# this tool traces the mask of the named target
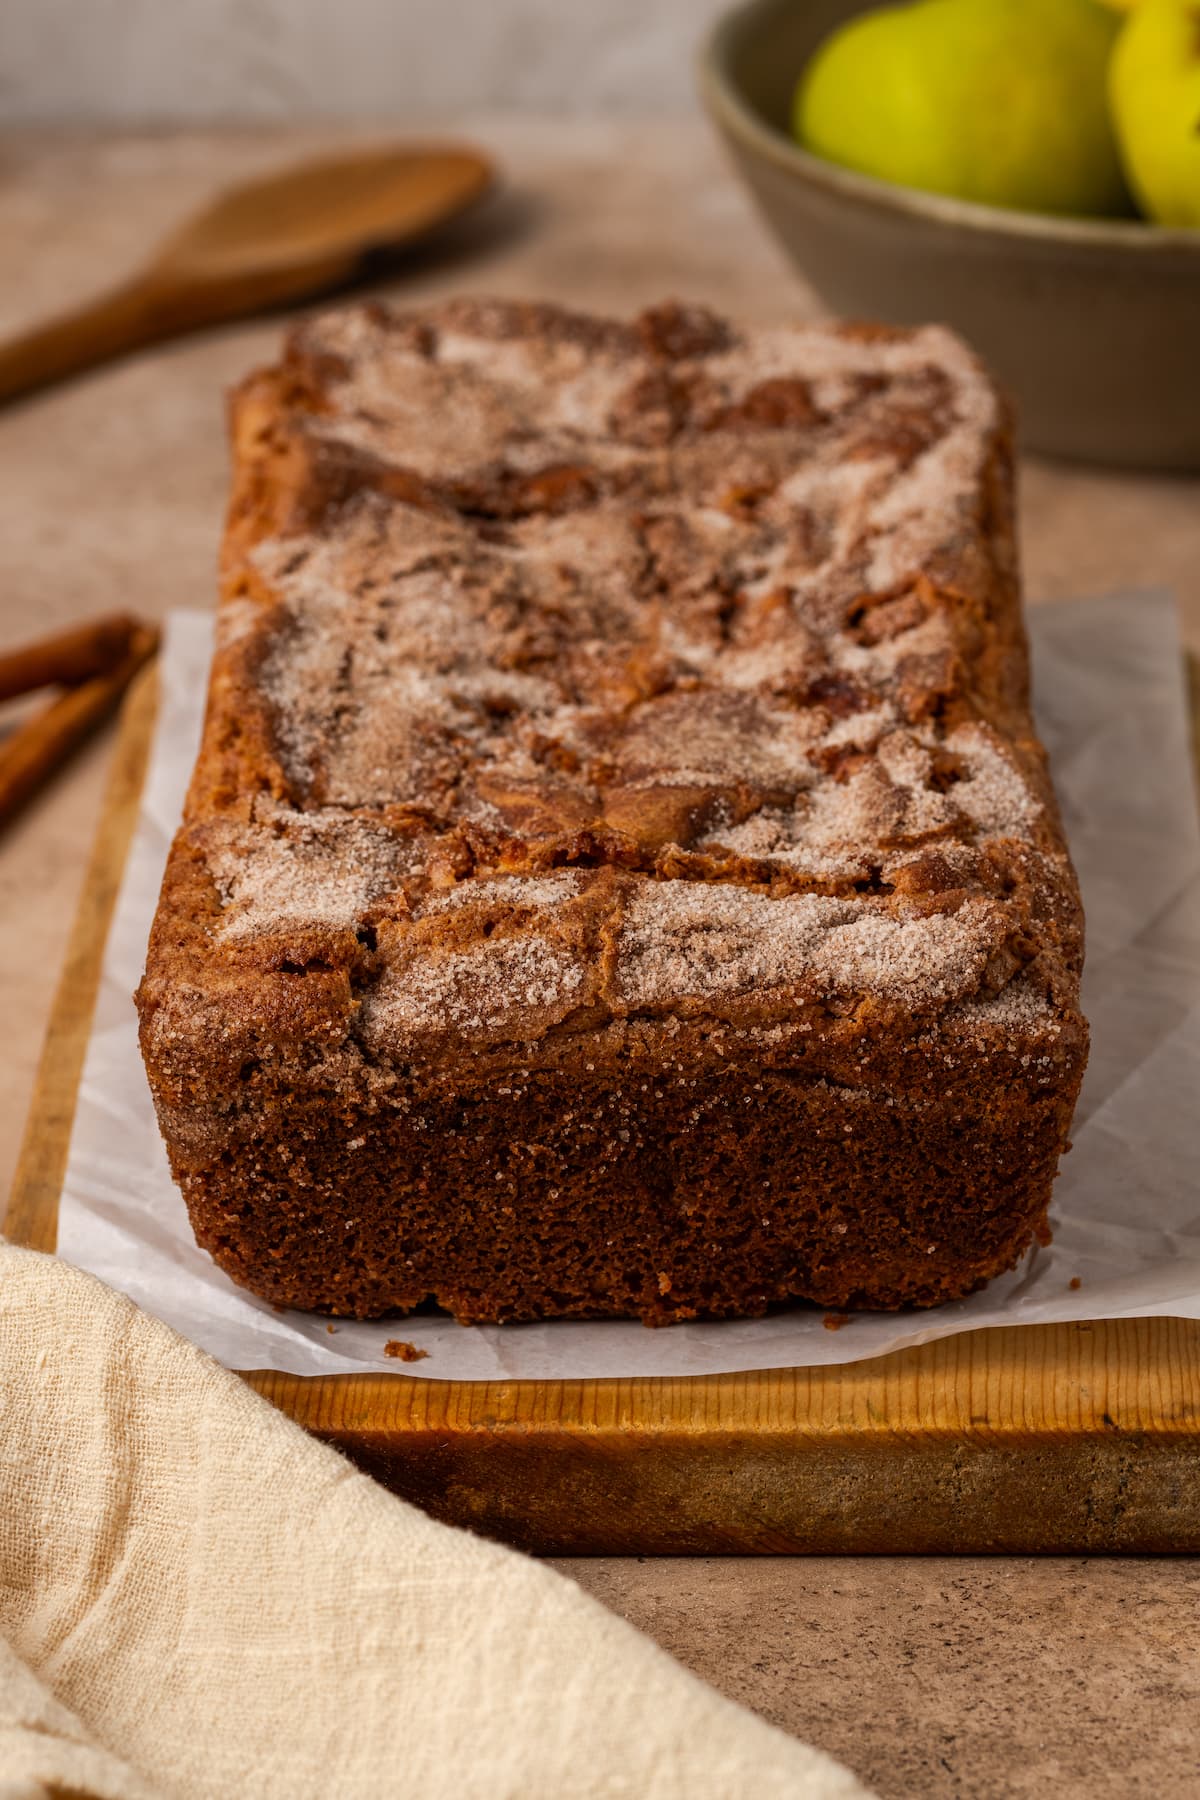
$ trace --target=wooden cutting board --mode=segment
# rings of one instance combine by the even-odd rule
[[[434,1516],[544,1553],[1185,1552],[1200,1550],[1200,1322],[1155,1319],[979,1330],[878,1359],[827,1369],[788,1369],[709,1378],[467,1383],[382,1373],[312,1378],[249,1370],[243,1377],[278,1407]],[[99,831],[51,1020],[5,1226],[12,1240],[50,1251],[55,1247],[59,1193],[106,935],[132,831],[155,718],[153,670],[147,670],[127,700]]]

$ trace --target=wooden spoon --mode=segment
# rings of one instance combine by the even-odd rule
[[[0,402],[135,348],[339,285],[352,277],[368,252],[411,242],[464,209],[491,185],[493,167],[480,153],[466,148],[374,149],[311,163],[244,184],[221,195],[166,242],[143,271],[119,289],[0,346]]]

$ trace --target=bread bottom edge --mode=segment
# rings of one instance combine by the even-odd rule
[[[554,1085],[504,1110],[482,1097],[448,1094],[420,1110],[295,1108],[284,1123],[244,1119],[215,1155],[173,1159],[198,1242],[235,1281],[277,1305],[367,1319],[434,1304],[466,1323],[626,1316],[654,1325],[694,1319],[755,1316],[798,1301],[838,1310],[925,1308],[963,1297],[1016,1263],[1044,1226],[1074,1095],[982,1089],[974,1107],[961,1096],[888,1101],[821,1082],[806,1086],[726,1071],[677,1089],[610,1095]]]

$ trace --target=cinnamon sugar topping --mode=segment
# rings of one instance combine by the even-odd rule
[[[997,674],[976,662],[990,596],[1011,574],[983,562],[990,540],[979,521],[983,475],[1000,422],[993,390],[965,349],[943,330],[873,336],[808,326],[741,335],[698,310],[661,309],[628,326],[591,321],[548,308],[456,301],[416,316],[372,304],[314,320],[295,334],[281,377],[300,393],[287,420],[306,472],[273,535],[246,543],[225,599],[222,656],[254,675],[275,774],[246,819],[211,817],[196,827],[219,900],[218,937],[239,942],[296,925],[381,926],[381,971],[362,1014],[382,1032],[537,1033],[585,1002],[619,1010],[698,1005],[773,989],[872,994],[921,1008],[969,998],[1009,960],[1037,882],[1054,906],[1055,863],[1041,761],[1020,743],[1025,695],[1019,649]],[[577,940],[560,934],[564,908],[589,907],[587,976]],[[504,894],[511,930],[471,922]],[[1004,897],[1005,859],[1020,865]]]

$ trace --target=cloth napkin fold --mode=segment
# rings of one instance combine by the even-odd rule
[[[713,1692],[645,1638],[545,1565],[428,1519],[304,1433],[207,1356],[97,1281],[64,1263],[0,1242],[0,1800],[65,1794],[111,1800],[420,1796],[420,1800],[569,1800],[573,1797],[853,1800],[867,1793],[847,1771]]]

